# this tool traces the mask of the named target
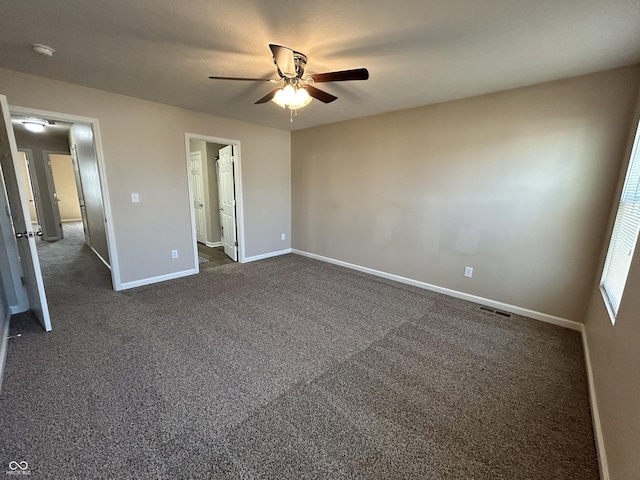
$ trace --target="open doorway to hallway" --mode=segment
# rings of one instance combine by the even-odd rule
[[[101,151],[97,146],[95,131],[97,120],[11,106],[11,126],[19,152],[16,157],[16,171],[24,193],[22,201],[28,205],[33,235],[40,239],[34,243],[40,258],[49,255],[53,256],[38,264],[38,272],[42,266],[42,276],[55,282],[58,275],[50,275],[46,268],[59,272],[72,268],[72,256],[52,254],[53,250],[47,247],[51,245],[72,242],[65,237],[65,232],[73,231],[73,243],[77,243],[79,228],[81,246],[100,259],[106,276],[114,288],[118,279],[113,276],[110,233],[106,224],[110,215],[105,209],[105,200],[103,196],[102,167],[98,164]],[[48,291],[45,284],[43,295]]]
[[[190,134],[186,134],[189,187],[194,244],[194,248],[199,268],[206,268],[242,260],[239,236],[241,213],[239,206],[239,186],[241,182],[239,166],[239,144],[232,141]]]

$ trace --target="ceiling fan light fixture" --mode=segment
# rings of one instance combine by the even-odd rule
[[[295,87],[291,84],[287,84],[281,89],[277,91],[272,100],[275,103],[284,108],[288,108],[292,110],[296,110],[305,106],[311,102],[312,98],[305,89],[299,86]]]

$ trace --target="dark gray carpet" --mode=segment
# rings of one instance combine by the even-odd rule
[[[65,240],[40,247],[54,331],[46,335],[28,314],[14,317],[10,331],[24,335],[10,340],[3,390],[0,399],[0,459],[6,471],[10,461],[27,461],[33,478],[256,479],[598,479],[580,334],[519,316],[505,318],[478,311],[476,305],[294,255],[203,270],[200,275],[117,293],[109,289],[108,271],[79,240],[70,227]]]

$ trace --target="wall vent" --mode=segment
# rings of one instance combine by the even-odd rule
[[[510,313],[498,310],[490,307],[485,306],[481,306],[480,305],[479,310],[483,311],[497,315],[509,318],[512,315]]]

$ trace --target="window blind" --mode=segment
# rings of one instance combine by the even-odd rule
[[[613,314],[612,322],[614,321],[621,303],[623,293],[640,229],[640,129],[637,130],[630,161],[617,213],[605,264],[601,281],[601,287],[606,300]]]

